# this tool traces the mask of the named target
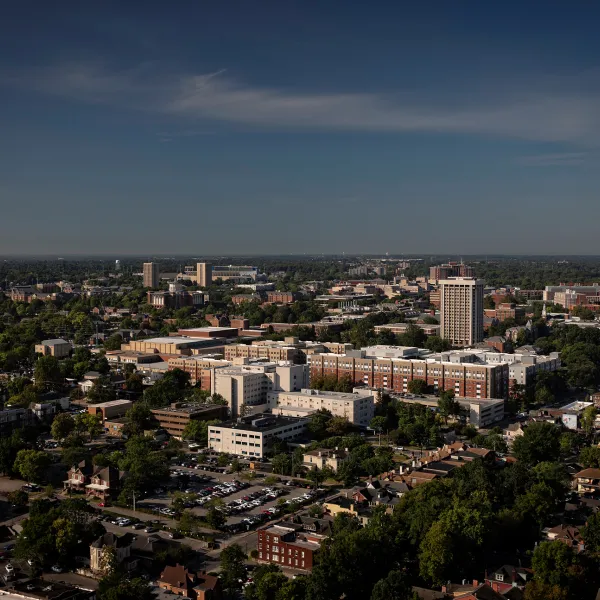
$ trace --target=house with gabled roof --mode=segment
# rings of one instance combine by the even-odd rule
[[[76,465],[73,465],[68,472],[67,480],[63,481],[63,486],[65,490],[77,491],[84,492],[87,484],[89,483],[93,470],[93,466],[90,461],[83,460]]]
[[[194,572],[189,570],[182,565],[178,564],[174,566],[166,566],[157,581],[158,587],[179,596],[183,596],[195,600],[219,600],[221,597],[221,589],[218,577],[207,574],[203,572]]]
[[[120,491],[122,486],[122,482],[126,475],[124,471],[120,471],[114,467],[109,466],[102,468],[96,469],[90,478],[90,483],[85,486],[87,495],[96,497],[103,500],[109,499],[116,496]]]

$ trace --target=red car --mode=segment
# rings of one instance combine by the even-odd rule
[[[98,504],[98,507],[105,507],[105,504],[106,503],[102,502]]]

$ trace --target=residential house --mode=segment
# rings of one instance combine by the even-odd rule
[[[158,587],[179,596],[183,596],[195,600],[217,600],[221,598],[221,592],[220,583],[218,577],[206,574],[202,572],[197,573],[190,571],[180,564],[173,566],[166,566],[157,581]]]
[[[68,479],[63,482],[64,489],[74,491],[84,492],[87,485],[90,481],[93,471],[93,467],[91,462],[83,460],[75,466],[74,464],[68,472]]]
[[[125,476],[125,472],[119,470],[111,466],[98,469],[91,475],[90,484],[86,485],[86,495],[93,496],[105,500],[115,497],[120,492],[122,481]]]
[[[355,517],[364,525],[368,524],[370,513],[368,509],[368,500],[366,496],[357,490],[350,498],[347,491],[342,495],[331,499],[323,503],[323,509],[334,518],[337,514],[344,513]]]
[[[135,559],[131,561],[131,550],[134,539],[134,535],[128,532],[122,536],[118,536],[112,533],[108,532],[94,541],[90,546],[90,567],[93,573],[101,574],[105,567],[105,560],[104,556],[107,548],[114,549],[117,564],[123,564],[128,569],[135,567]]]
[[[338,470],[347,460],[349,455],[348,453],[348,449],[340,450],[338,448],[332,449],[322,448],[324,449],[318,449],[307,452],[303,455],[303,466],[310,470],[321,469],[328,467],[336,474]]]
[[[583,551],[585,547],[584,542],[580,534],[580,530],[578,527],[561,524],[554,527],[545,529],[544,532],[548,540],[553,541],[557,540],[566,544],[570,547],[577,553]]]
[[[592,495],[597,495],[600,490],[600,469],[596,468],[587,468],[575,474],[574,479],[578,493]]]
[[[520,423],[512,423],[507,426],[503,431],[503,437],[509,447],[512,446],[513,442],[520,436],[524,435],[524,426]]]
[[[491,572],[486,574],[485,583],[495,591],[505,595],[515,588],[523,591],[527,583],[533,576],[533,570],[521,567],[517,567],[510,565],[503,565]]]

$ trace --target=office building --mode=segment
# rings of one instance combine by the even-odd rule
[[[440,280],[441,304],[440,310],[441,316],[441,337],[447,339],[455,346],[469,346],[483,341],[483,298],[484,282],[478,279],[457,277],[457,278]]]
[[[375,414],[375,397],[370,391],[349,393],[323,391],[312,389],[303,389],[289,392],[279,391],[270,392],[267,396],[269,409],[275,414],[287,416],[304,417],[323,409],[330,411],[332,415],[346,418],[351,424],[361,427],[367,427]]]
[[[157,288],[159,284],[159,267],[158,263],[151,262],[143,263],[143,287],[152,288]]]
[[[213,267],[211,263],[201,262],[196,264],[196,282],[198,286],[203,287],[207,287],[211,285],[213,280]]]
[[[271,452],[272,445],[275,440],[290,441],[302,437],[305,433],[308,419],[277,416],[265,413],[242,418],[217,425],[209,425],[208,430],[208,447],[213,451],[247,457],[262,458]]]
[[[178,438],[182,437],[185,428],[192,420],[207,421],[215,419],[221,420],[227,417],[227,407],[221,405],[207,404],[195,404],[173,403],[168,407],[153,409],[151,411],[161,428],[166,430],[170,435]]]
[[[212,393],[218,393],[226,400],[233,418],[243,415],[244,411],[257,411],[266,409],[268,393],[274,391],[298,391],[308,386],[308,367],[304,365],[296,365],[289,363],[252,363],[247,359],[236,359],[239,363],[232,366],[213,370],[214,377],[212,384]]]

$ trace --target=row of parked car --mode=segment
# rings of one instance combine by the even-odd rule
[[[247,511],[260,506],[277,498],[285,493],[285,491],[279,488],[267,487],[236,500],[230,502],[223,506],[217,508],[226,514],[236,514]]]
[[[233,494],[249,487],[251,485],[246,482],[241,482],[237,480],[232,480],[234,481],[217,484],[213,487],[208,487],[197,492],[200,497],[196,502],[197,506],[202,506],[211,500],[217,498],[223,498]]]

